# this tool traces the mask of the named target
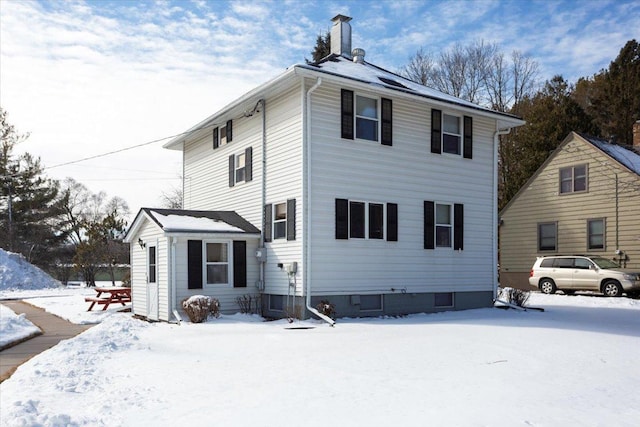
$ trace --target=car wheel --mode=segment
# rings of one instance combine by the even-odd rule
[[[623,291],[621,287],[618,282],[611,280],[612,281],[608,281],[602,286],[602,291],[605,296],[612,297],[617,297],[621,296]]]
[[[545,293],[546,294],[553,294],[555,293],[557,289],[555,284],[553,280],[551,279],[545,278],[540,281],[539,285],[541,292]]]

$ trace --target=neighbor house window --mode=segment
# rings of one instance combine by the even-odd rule
[[[447,248],[452,248],[455,250],[464,250],[464,205],[456,203],[455,204],[437,203],[433,201],[424,201],[424,249]]]
[[[605,220],[602,218],[598,219],[592,219],[587,221],[587,231],[588,249],[591,250],[604,249],[605,247],[604,242],[605,244],[604,232],[605,234]]]
[[[232,187],[239,183],[252,181],[252,147],[247,147],[243,152],[229,155],[229,187]]]
[[[542,223],[538,224],[538,251],[555,251],[557,246],[557,223],[553,222],[554,223]]]
[[[356,138],[374,141],[378,141],[379,111],[378,104],[378,100],[360,95],[356,95],[355,119],[356,121]]]
[[[435,293],[434,296],[434,306],[437,307],[453,307],[454,305],[453,293],[451,292],[445,292],[443,293]]]
[[[357,201],[350,201],[346,199],[335,199],[336,239],[347,239],[351,238],[362,239],[385,239],[388,241],[398,241],[398,206],[394,203],[380,203]]]
[[[587,189],[587,164],[563,168],[560,169],[560,193],[563,194],[578,192],[585,192]]]
[[[229,283],[228,274],[229,269],[228,258],[229,260],[228,251],[229,243],[206,243],[206,256],[205,260],[206,268],[206,284],[225,284]]]
[[[287,211],[287,207],[286,203],[274,204],[273,239],[282,239],[286,238]]]

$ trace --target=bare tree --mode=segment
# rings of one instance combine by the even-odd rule
[[[182,209],[183,205],[183,192],[181,188],[176,187],[172,187],[168,190],[162,192],[160,198],[162,206],[169,209]]]
[[[433,74],[435,71],[435,65],[436,65],[431,52],[426,52],[422,47],[409,59],[409,63],[401,69],[399,73],[408,79],[426,86],[433,86]]]

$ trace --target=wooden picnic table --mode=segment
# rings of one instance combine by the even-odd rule
[[[125,306],[127,302],[131,302],[131,287],[113,287],[95,287],[94,289],[98,294],[94,297],[85,297],[85,302],[91,302],[91,303],[87,311],[91,311],[96,304],[103,305],[103,311],[107,309],[111,303],[119,303]]]

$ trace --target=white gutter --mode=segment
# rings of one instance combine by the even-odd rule
[[[498,226],[498,178],[499,136],[509,134],[512,128],[507,128],[505,129],[497,129],[494,134],[493,139],[494,144],[493,163],[493,186],[492,190],[493,194],[492,230],[492,267],[493,297],[493,301],[497,301],[498,275]]]
[[[303,184],[303,204],[305,217],[304,228],[304,237],[303,256],[304,262],[303,266],[304,272],[304,282],[306,289],[306,309],[332,326],[336,323],[329,317],[321,313],[311,305],[311,251],[310,236],[312,215],[311,202],[311,95],[322,83],[322,78],[318,77],[316,83],[306,93],[306,108],[303,110],[304,114],[303,122],[305,126],[305,130],[303,133],[303,146],[306,153],[306,186]],[[301,77],[302,86],[304,89],[304,77]]]

